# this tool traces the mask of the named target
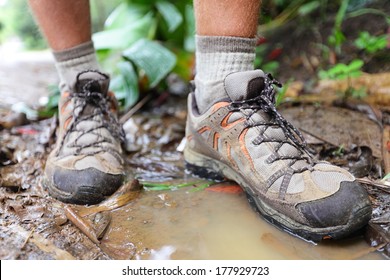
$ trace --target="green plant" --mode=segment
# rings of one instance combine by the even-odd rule
[[[275,106],[277,107],[285,100],[285,96],[287,92],[287,90],[290,85],[293,81],[293,79],[291,78],[280,88],[278,88],[278,91],[276,97]]]
[[[359,33],[359,37],[356,39],[354,43],[356,47],[365,51],[370,54],[372,54],[376,52],[386,48],[387,46],[387,36],[389,36],[385,34],[380,36],[373,36],[371,35],[366,31]]]
[[[340,63],[327,70],[320,70],[318,74],[320,79],[324,79],[339,80],[348,79],[348,86],[345,91],[341,93],[344,98],[352,97],[355,98],[362,98],[367,95],[367,91],[365,87],[362,87],[357,89],[351,86],[351,78],[359,77],[362,73],[361,68],[363,67],[364,63],[362,60],[356,59],[349,64]]]
[[[341,3],[340,7],[336,15],[335,20],[335,21],[332,33],[328,38],[328,43],[332,46],[334,46],[337,53],[341,53],[341,47],[342,43],[346,40],[345,36],[341,30],[342,24],[346,15],[347,10],[349,2],[349,0],[342,0]]]
[[[340,80],[350,78],[359,77],[362,73],[361,69],[364,64],[363,60],[358,59],[354,59],[350,64],[346,64],[340,63],[327,70],[320,70],[318,75],[320,79],[327,79]]]
[[[352,87],[349,84],[349,86],[345,92],[344,94],[344,98],[353,97],[351,98],[359,99],[363,98],[367,96],[367,88],[365,87],[356,88]]]
[[[113,76],[111,88],[126,110],[138,100],[140,92],[164,85],[163,80],[170,72],[174,72],[187,81],[191,78],[192,56],[194,49],[194,40],[195,28],[192,1],[140,0],[128,0],[116,7],[106,20],[104,30],[93,35],[93,40],[103,67],[107,71]],[[178,61],[178,58],[185,61]]]
[[[279,68],[279,62],[275,60],[279,57],[282,51],[282,47],[277,47],[272,50],[269,51],[269,47],[267,42],[264,38],[259,41],[257,46],[256,49],[256,56],[254,64],[256,69],[261,69],[265,72],[267,73],[271,73],[274,75],[276,74]]]
[[[340,157],[344,155],[345,149],[343,144],[342,144],[336,149],[338,150],[334,150],[332,153],[333,156]]]

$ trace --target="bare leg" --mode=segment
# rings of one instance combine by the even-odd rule
[[[260,0],[194,0],[194,3],[196,22],[197,35],[214,36],[227,36],[252,38],[256,36],[256,32],[260,9]]]
[[[91,23],[89,7],[89,0],[29,0],[29,4],[38,23],[50,46],[54,51],[58,51],[71,48],[91,40]]]

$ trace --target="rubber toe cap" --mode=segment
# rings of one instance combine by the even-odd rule
[[[60,168],[56,168],[53,173],[53,187],[57,189],[53,194],[56,198],[67,203],[82,204],[94,204],[98,203],[108,196],[114,193],[122,184],[124,180],[124,174],[111,174],[102,172],[94,168],[90,168],[82,170],[69,170]]]
[[[298,204],[298,209],[309,223],[310,226],[320,228],[335,227],[344,225],[347,226],[345,230],[351,232],[364,226],[370,220],[372,209],[368,195],[365,189],[357,182],[342,181],[339,191],[332,195],[319,200]]]

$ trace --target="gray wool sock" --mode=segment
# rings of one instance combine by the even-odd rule
[[[87,70],[100,70],[92,40],[74,47],[60,51],[53,51],[54,59],[55,57],[57,71],[59,75],[60,79],[60,88],[61,92],[68,91],[72,91],[74,87],[76,77],[78,73]]]
[[[200,113],[204,113],[209,108],[216,102],[227,97],[224,87],[223,81],[228,74],[235,72],[254,70],[255,48],[256,38],[229,37],[219,36],[196,36],[196,58],[195,97],[198,107]]]

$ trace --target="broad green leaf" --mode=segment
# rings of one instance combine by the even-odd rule
[[[276,73],[280,65],[278,61],[273,61],[266,63],[261,66],[262,70],[268,73],[273,73],[274,75],[275,71]]]
[[[349,73],[349,77],[354,78],[360,77],[362,73],[361,71],[353,71]]]
[[[157,1],[155,5],[156,5],[156,7],[159,12],[163,17],[168,26],[168,31],[171,32],[175,31],[179,25],[183,22],[183,18],[180,12],[175,6],[175,5],[167,1]]]
[[[348,66],[348,71],[351,71],[360,70],[361,68],[364,64],[363,60],[357,59],[353,60]]]
[[[150,32],[150,28],[154,26],[155,19],[152,13],[150,12],[143,17],[137,21],[133,22],[132,24],[126,25],[121,28],[107,30],[99,32],[93,34],[93,39],[96,50],[103,49],[123,49],[127,48],[132,44],[137,41],[141,38],[143,38]]]
[[[118,100],[124,100],[124,108],[127,109],[136,103],[139,97],[138,79],[137,75],[133,66],[130,62],[121,62],[117,65],[120,72],[115,77],[111,82],[110,88],[115,94]]]
[[[133,66],[130,62],[122,62],[118,64],[118,69],[120,70],[121,74],[123,77],[124,84],[124,88],[126,89],[127,94],[125,98],[125,108],[127,108],[135,104],[137,101],[139,97],[138,78],[135,70]]]
[[[341,73],[339,74],[335,76],[334,75],[334,79],[343,80],[349,77],[349,74],[347,73]]]
[[[194,54],[191,52],[187,52],[183,50],[179,50],[177,51],[176,52],[177,62],[173,70],[173,72],[177,74],[183,79],[186,81],[190,81],[193,77],[194,58]]]
[[[159,43],[155,42],[145,39],[141,39],[134,44],[123,52],[123,56],[134,63],[136,66],[145,71],[145,73],[148,78],[150,87],[154,87],[172,70],[176,63],[176,56],[170,51]]]
[[[328,70],[328,74],[331,76],[336,75],[340,73],[344,73],[348,71],[348,67],[344,64],[341,63],[337,64],[335,66]]]
[[[121,28],[136,22],[144,17],[150,10],[150,5],[134,4],[136,3],[131,4],[124,2],[119,5],[114,10],[108,17],[105,22],[105,30]]]

